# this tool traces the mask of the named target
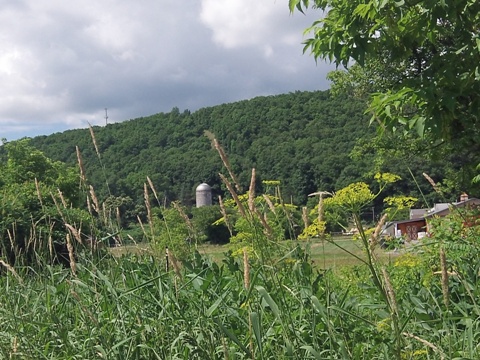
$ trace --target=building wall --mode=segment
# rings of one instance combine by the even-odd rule
[[[426,223],[424,219],[418,219],[420,220],[406,222],[397,224],[397,230],[400,230],[403,237],[404,235],[406,239],[410,240],[414,240],[418,239],[418,233],[422,231],[425,231]]]

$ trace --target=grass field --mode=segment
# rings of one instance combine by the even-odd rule
[[[307,241],[298,242],[305,248],[309,247],[310,256],[316,267],[325,269],[329,268],[332,269],[360,264],[360,260],[356,257],[363,259],[364,253],[359,242],[350,237],[341,236],[334,237],[329,240],[312,239]],[[199,253],[206,256],[216,262],[221,262],[225,254],[229,249],[228,245],[215,245],[205,244],[198,247]],[[151,254],[152,250],[148,244],[143,243],[139,244],[123,246],[111,249],[112,253],[119,256],[126,253],[143,254]],[[391,252],[386,252],[382,249],[377,252],[381,260],[388,261],[396,255]],[[287,250],[293,242],[289,241],[284,243]],[[164,254],[156,254],[160,257]]]

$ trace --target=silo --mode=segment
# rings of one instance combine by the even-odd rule
[[[203,184],[198,185],[196,189],[196,207],[199,208],[199,207],[212,205],[212,191],[211,187],[207,184],[205,183],[201,183]]]

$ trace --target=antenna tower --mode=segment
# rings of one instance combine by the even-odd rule
[[[108,115],[107,108],[105,108],[105,120],[106,126],[108,123]]]

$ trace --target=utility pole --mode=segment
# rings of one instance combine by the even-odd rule
[[[105,123],[107,126],[108,122],[108,117],[107,108],[105,108]]]

